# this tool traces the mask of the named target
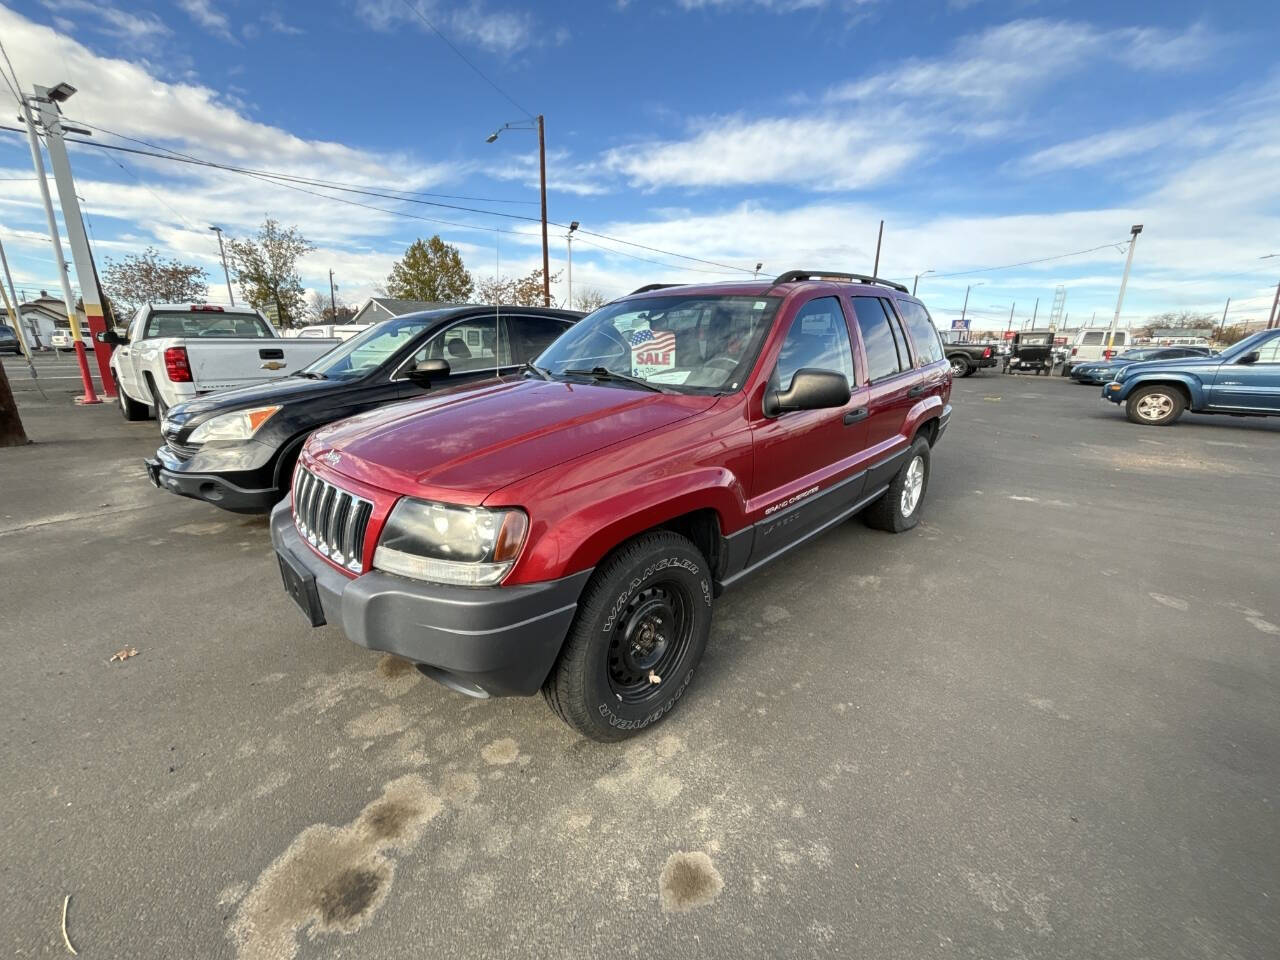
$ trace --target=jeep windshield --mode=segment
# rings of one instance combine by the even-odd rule
[[[741,388],[775,315],[782,298],[699,294],[643,298],[606,305],[572,327],[541,354],[534,363],[556,379],[586,378],[602,384],[616,384],[625,389],[636,389],[626,381],[635,380],[678,392],[699,393],[733,392]],[[592,371],[604,371],[606,375],[587,376]]]
[[[414,339],[436,320],[437,314],[429,313],[387,320],[370,327],[321,356],[294,375],[316,379],[353,380],[364,376],[379,367],[387,358]]]

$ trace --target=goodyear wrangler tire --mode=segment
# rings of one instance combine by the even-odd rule
[[[660,721],[676,706],[686,690],[705,649],[712,617],[712,579],[706,560],[691,540],[667,530],[642,535],[616,549],[597,569],[586,586],[560,656],[542,691],[549,705],[564,722],[591,739],[603,742],[619,741],[635,735]]]

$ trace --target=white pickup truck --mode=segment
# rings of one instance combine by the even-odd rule
[[[212,304],[146,304],[131,319],[125,337],[109,330],[101,336],[104,342],[116,345],[109,365],[116,385],[120,410],[126,421],[144,420],[153,413],[160,419],[168,408],[203,394],[287,376],[333,348],[339,340],[283,338],[259,312],[248,308],[225,308]]]

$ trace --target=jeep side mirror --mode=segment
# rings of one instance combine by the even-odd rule
[[[448,377],[451,371],[448,361],[441,359],[428,359],[420,362],[410,369],[408,373],[408,379],[415,384],[422,386],[430,386],[433,379]]]
[[[1260,353],[1258,350],[1254,350],[1240,357],[1237,361],[1237,363],[1247,365],[1256,363],[1260,358]]]
[[[851,392],[845,375],[833,371],[814,368],[802,368],[793,375],[790,388],[785,391],[772,390],[767,392],[764,399],[764,411],[767,416],[776,416],[784,412],[802,410],[831,408],[843,406],[850,400]]]

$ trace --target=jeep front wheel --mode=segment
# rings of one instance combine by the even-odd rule
[[[1127,417],[1131,422],[1146,425],[1164,426],[1172,424],[1180,417],[1186,406],[1185,398],[1177,388],[1165,385],[1158,384],[1138,388],[1129,397],[1126,404]]]
[[[671,531],[659,531],[639,536],[620,547],[597,568],[585,588],[563,649],[542,691],[551,709],[567,724],[594,741],[609,742],[623,740],[650,727],[668,714],[682,697],[704,652],[712,617],[712,584],[707,562],[692,541]]]

